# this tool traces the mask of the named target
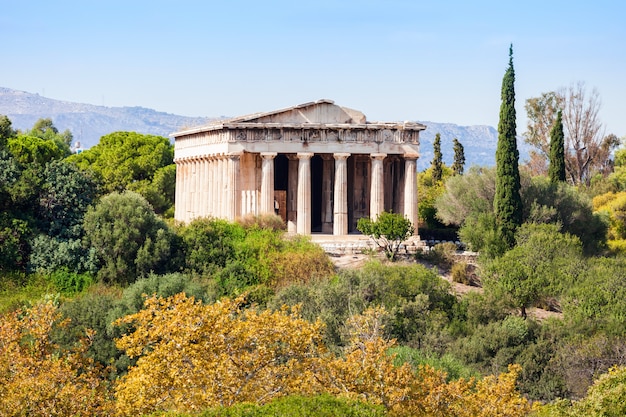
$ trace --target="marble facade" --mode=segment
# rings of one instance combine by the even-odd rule
[[[416,162],[419,157],[419,132],[427,127],[418,123],[368,122],[362,112],[336,105],[332,100],[321,100],[279,110],[223,120],[200,127],[173,133],[175,142],[176,184],[175,219],[186,223],[196,218],[211,216],[231,220],[251,214],[278,213],[287,224],[289,232],[308,235],[314,233],[345,235],[355,231],[358,219],[367,215],[374,219],[383,211],[402,213],[417,226]]]

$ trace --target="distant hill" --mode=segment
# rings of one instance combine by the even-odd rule
[[[68,129],[72,132],[75,141],[79,141],[84,149],[97,144],[102,136],[117,131],[134,131],[139,133],[160,135],[167,137],[172,133],[186,127],[198,126],[220,118],[216,117],[191,117],[175,115],[141,107],[110,107],[68,102],[46,98],[36,94],[0,87],[0,113],[8,116],[11,120],[14,128],[22,130],[30,129],[39,118],[51,118],[55,126],[61,131]],[[456,137],[464,146],[467,167],[474,165],[495,166],[495,153],[497,142],[497,130],[490,126],[460,126],[455,124],[419,121],[428,127],[421,135],[421,156],[418,162],[418,169],[422,170],[428,167],[433,156],[432,144],[436,133],[441,133],[443,161],[451,166],[454,156],[452,141]],[[522,161],[527,154],[523,142],[518,140]]]
[[[110,107],[68,102],[46,98],[39,95],[0,87],[0,114],[6,115],[11,119],[13,127],[22,130],[30,129],[39,118],[51,118],[55,126],[61,131],[68,129],[72,132],[75,141],[80,141],[83,148],[88,148],[97,144],[102,136],[117,131],[134,131],[139,133],[159,135],[167,137],[172,133],[184,127],[198,126],[207,123],[215,118],[204,118],[180,116],[140,107]]]
[[[453,145],[453,139],[457,138],[463,146],[466,160],[466,169],[472,165],[487,166],[495,166],[495,152],[497,147],[498,133],[494,127],[484,125],[462,126],[450,123],[441,123],[426,121],[419,122],[427,126],[426,130],[420,133],[420,158],[418,162],[418,171],[428,168],[433,158],[433,144],[436,133],[440,133],[441,141],[442,159],[448,166],[452,165],[454,156]],[[525,162],[528,158],[530,147],[518,136],[518,147],[520,154],[520,163]]]

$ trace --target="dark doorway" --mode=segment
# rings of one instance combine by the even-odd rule
[[[274,162],[274,186],[275,190],[288,190],[288,158],[284,154],[280,154],[275,157]]]
[[[311,231],[313,232],[322,233],[322,200],[323,178],[323,159],[318,155],[314,155],[311,160]]]

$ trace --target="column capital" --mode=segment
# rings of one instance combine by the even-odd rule
[[[404,154],[403,157],[406,160],[415,160],[419,159],[419,155],[414,153],[407,153],[409,154]]]
[[[297,158],[300,159],[310,159],[313,157],[314,153],[312,152],[298,152],[297,154]]]
[[[387,158],[387,154],[383,153],[371,153],[370,156],[372,159],[379,160],[383,160],[386,156]]]
[[[242,152],[234,152],[226,154],[227,157],[232,160],[239,160],[242,155]]]
[[[345,160],[352,155],[349,153],[334,153],[333,155],[336,160]]]
[[[263,159],[274,159],[277,155],[277,153],[275,152],[261,152],[260,155]]]

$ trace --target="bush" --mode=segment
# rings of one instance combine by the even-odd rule
[[[392,261],[395,260],[401,244],[412,235],[414,231],[414,227],[409,220],[400,214],[389,212],[383,212],[378,215],[377,219],[373,222],[369,217],[360,218],[357,223],[357,229],[362,233],[371,237],[379,247],[383,249],[388,259]]]
[[[127,191],[123,193],[113,193],[103,197],[97,205],[89,209],[85,216],[84,227],[87,241],[95,250],[103,265],[97,276],[106,283],[128,284],[133,282],[138,277],[147,276],[150,272],[163,273],[167,271],[172,253],[173,234],[165,223],[157,216],[148,202],[140,195],[133,192]]]
[[[82,274],[68,270],[66,267],[53,272],[50,275],[50,279],[53,283],[58,291],[65,295],[73,295],[81,292],[93,284],[93,278],[91,274],[87,273]]]
[[[441,356],[405,346],[391,348],[388,354],[395,355],[395,362],[396,366],[400,366],[404,363],[409,363],[415,371],[420,367],[427,365],[435,369],[440,370],[445,372],[447,376],[446,380],[449,381],[457,380],[461,378],[468,379],[472,377],[479,377],[480,375],[477,371],[469,366],[465,365],[462,361],[450,354],[446,354]]]
[[[468,264],[464,262],[460,262],[453,265],[451,271],[452,280],[455,282],[460,283],[467,285],[471,285],[471,282],[468,276]]]
[[[267,229],[275,231],[285,231],[287,227],[282,218],[278,215],[270,213],[264,213],[266,214],[257,215],[249,214],[237,220],[240,225],[246,229],[251,229],[255,228],[262,229]]]
[[[204,411],[198,417],[323,417],[382,417],[387,415],[383,407],[344,398],[339,398],[325,394],[312,397],[290,396],[277,399],[265,405],[247,404],[240,404],[230,407],[223,407]]]
[[[64,268],[75,273],[89,273],[93,274],[97,273],[97,267],[98,261],[94,248],[85,248],[80,239],[61,239],[44,235],[39,235],[32,241],[32,250],[30,255],[29,266],[30,271],[46,272],[51,273],[56,270]]]

